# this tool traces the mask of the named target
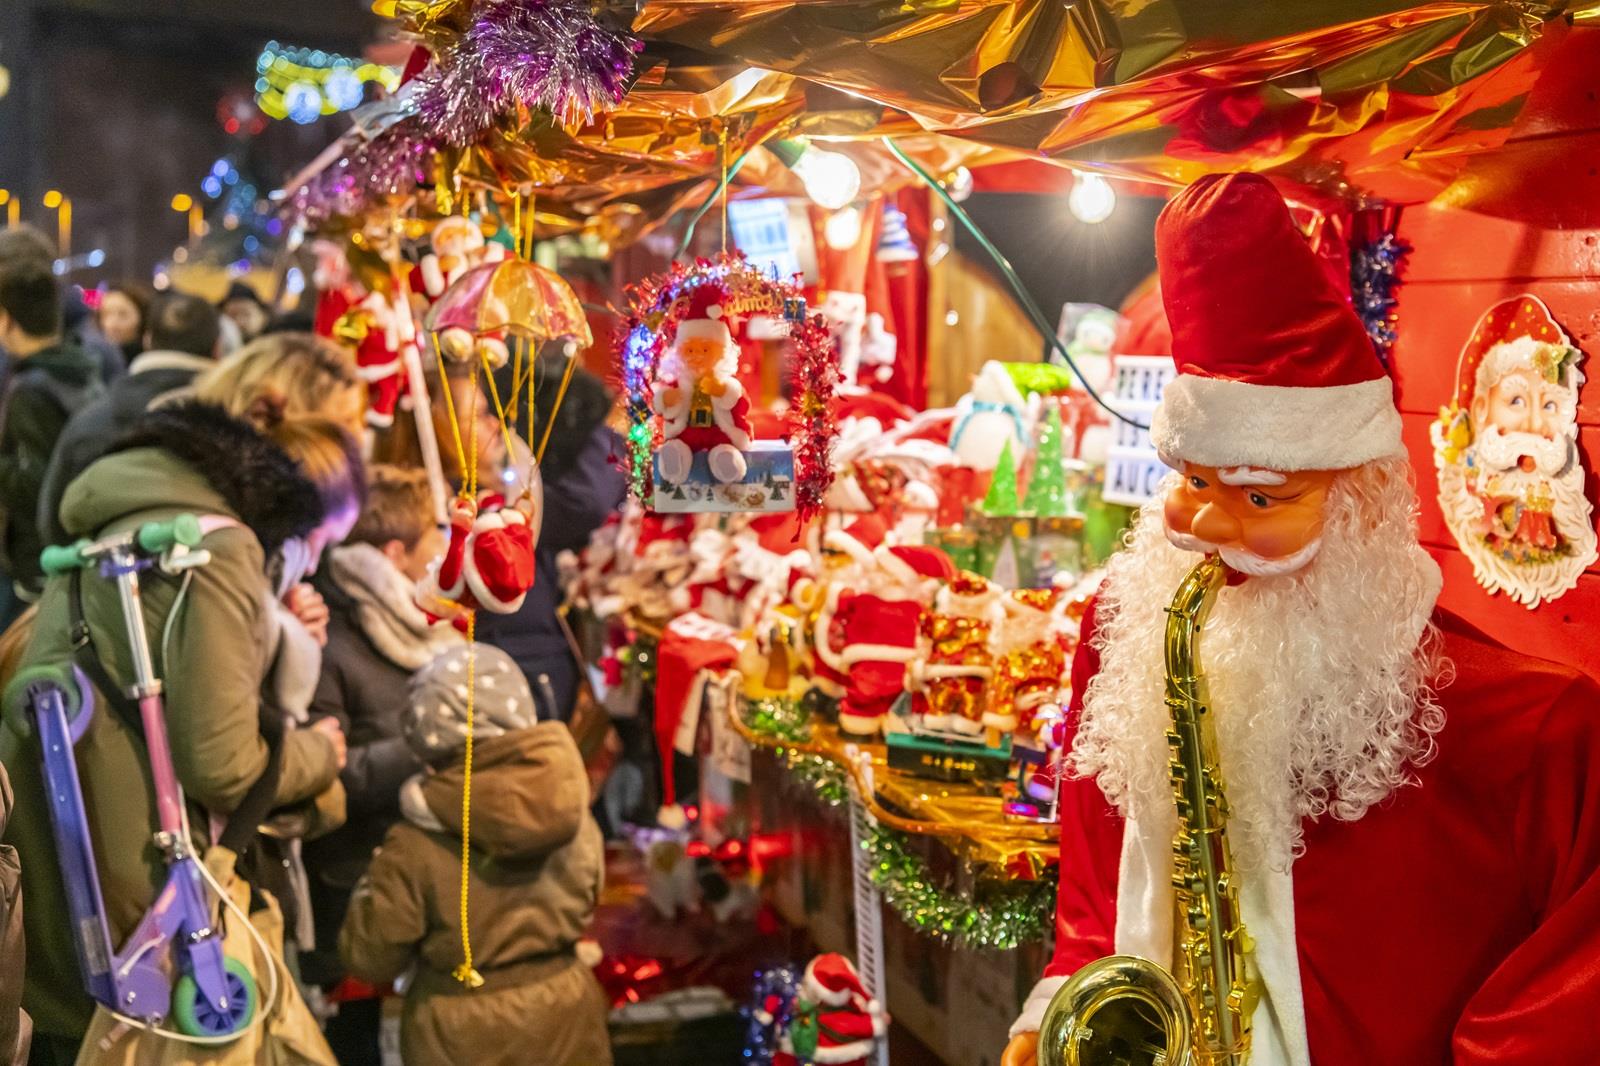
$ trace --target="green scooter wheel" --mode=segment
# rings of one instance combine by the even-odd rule
[[[204,998],[192,974],[187,973],[180,977],[173,989],[173,1017],[179,1031],[188,1036],[221,1037],[238,1034],[252,1021],[258,1006],[258,991],[255,980],[244,963],[229,956],[224,960],[228,1002],[226,1007],[211,1003]]]

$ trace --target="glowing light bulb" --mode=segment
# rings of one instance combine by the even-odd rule
[[[829,247],[839,251],[855,247],[861,237],[862,225],[861,211],[852,206],[847,206],[831,214],[824,223],[824,238]]]
[[[852,158],[841,153],[827,151],[808,145],[795,162],[791,164],[791,169],[803,182],[808,196],[821,207],[836,211],[852,203],[858,196],[861,184],[860,169]]]
[[[1076,219],[1087,224],[1097,224],[1106,220],[1114,211],[1116,204],[1115,191],[1105,179],[1097,175],[1075,171],[1073,185],[1068,196],[1068,208]]]

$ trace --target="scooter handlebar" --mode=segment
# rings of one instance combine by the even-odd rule
[[[202,536],[199,520],[193,514],[181,514],[168,521],[147,523],[139,528],[135,538],[138,545],[145,553],[154,554],[163,552],[176,545],[192,548],[200,544]]]
[[[97,541],[79,540],[73,544],[46,547],[41,553],[40,566],[47,575],[55,575],[91,565],[95,559],[111,550],[131,545],[145,555],[157,555],[177,546],[196,548],[202,540],[202,530],[198,518],[191,514],[180,514],[169,520],[146,523],[133,531]]]
[[[46,575],[55,575],[69,572],[86,565],[87,561],[83,551],[88,545],[85,540],[69,545],[55,545],[44,548],[40,557],[41,568]]]

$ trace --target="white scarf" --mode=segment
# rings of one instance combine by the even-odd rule
[[[446,622],[432,623],[414,600],[414,586],[376,546],[356,542],[330,550],[328,562],[330,576],[339,589],[355,600],[357,620],[362,630],[374,646],[387,660],[406,670],[415,671],[462,640],[460,634]]]

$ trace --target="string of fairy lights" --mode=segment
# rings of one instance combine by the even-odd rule
[[[286,46],[270,40],[257,58],[256,103],[262,112],[273,119],[287,119],[298,124],[309,124],[324,116],[353,109],[363,102],[368,84],[375,83],[391,93],[399,84],[399,72],[392,67],[317,49]]]

